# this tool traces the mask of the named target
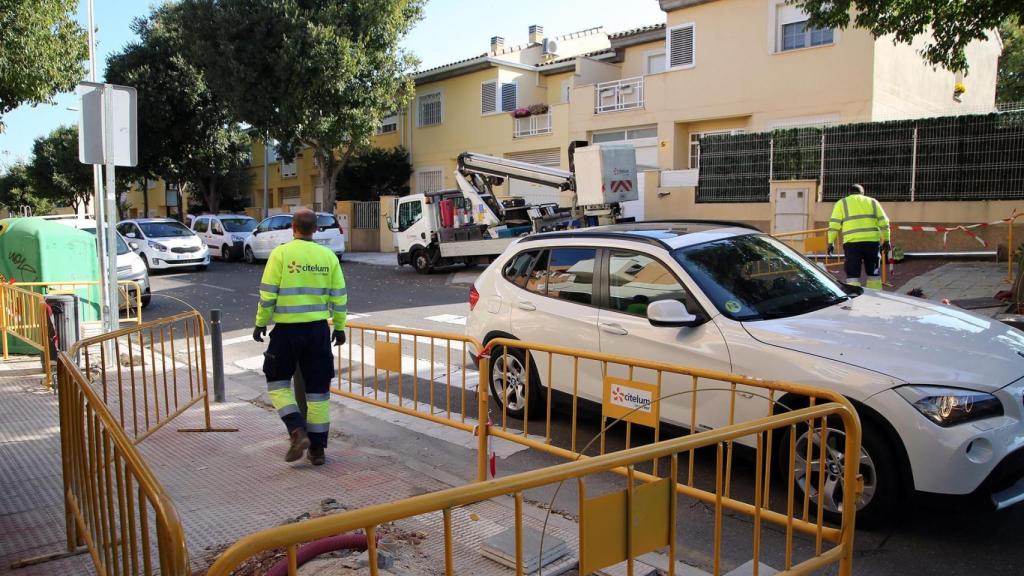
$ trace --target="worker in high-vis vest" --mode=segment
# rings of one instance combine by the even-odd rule
[[[836,202],[832,212],[827,235],[829,256],[833,254],[836,240],[841,232],[845,261],[844,267],[848,284],[859,286],[862,266],[866,270],[867,279],[866,284],[869,289],[882,290],[882,285],[879,266],[879,252],[888,253],[890,246],[890,224],[884,210],[878,201],[864,194],[864,189],[859,183],[850,186],[849,195]]]
[[[302,209],[294,213],[292,221],[293,240],[274,249],[270,255],[263,273],[253,336],[257,342],[262,342],[269,322],[274,323],[263,366],[271,401],[288,430],[290,445],[285,458],[288,463],[297,460],[308,450],[308,459],[314,465],[323,465],[329,430],[329,389],[334,367],[331,345],[341,346],[346,342],[347,295],[344,277],[338,258],[330,249],[313,242],[313,235],[317,228],[317,215],[310,210]],[[300,369],[306,385],[307,413],[303,416],[296,402],[291,382],[297,365]],[[327,323],[333,317],[333,336]]]

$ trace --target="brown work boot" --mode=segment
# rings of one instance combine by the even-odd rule
[[[310,462],[315,466],[322,466],[325,462],[325,458],[324,447],[316,446],[310,446],[307,455]]]
[[[298,428],[290,433],[290,446],[285,458],[286,462],[293,462],[299,459],[310,445],[310,441],[304,428]]]

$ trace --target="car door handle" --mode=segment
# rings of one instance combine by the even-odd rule
[[[627,335],[629,334],[628,330],[617,324],[611,323],[600,323],[599,326],[601,330],[607,333],[617,335]]]
[[[528,311],[535,311],[537,307],[530,302],[526,301],[518,301],[518,307],[523,310]]]

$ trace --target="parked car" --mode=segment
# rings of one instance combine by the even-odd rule
[[[1024,500],[1024,333],[986,317],[929,301],[844,285],[778,240],[741,226],[698,223],[641,223],[529,236],[512,245],[478,278],[471,290],[467,334],[486,344],[497,336],[558,345],[827,388],[847,396],[858,409],[863,429],[861,468],[865,490],[858,504],[858,525],[876,523],[891,513],[911,490],[952,495],[972,494],[988,497],[998,509]],[[530,394],[530,411],[542,414],[547,355],[494,350],[487,380],[498,403],[506,402],[509,415],[524,417],[524,394]],[[662,420],[685,427],[716,428],[727,423],[729,393],[708,389],[700,394],[697,422],[691,423],[689,394],[667,397],[660,407]],[[603,375],[596,364],[580,371],[579,396],[600,403]],[[822,495],[827,516],[835,521],[843,507],[842,483],[829,476]],[[737,396],[736,421],[766,415],[766,398],[741,394]],[[829,424],[829,449],[841,474],[843,435],[840,423]],[[796,482],[817,500],[817,472],[805,477],[802,457],[797,456]],[[686,389],[690,382],[665,378],[662,396]],[[797,430],[798,456],[820,432]],[[774,450],[778,470],[788,469],[788,449]],[[571,392],[572,377],[553,379],[554,389]],[[779,404],[799,408],[798,399],[782,396]],[[634,379],[654,382],[652,374],[640,375]],[[775,439],[787,445],[789,431]],[[524,389],[528,366],[530,391]]]
[[[117,236],[117,277],[119,281],[135,281],[142,291],[141,301],[142,307],[147,307],[151,300],[151,291],[147,267],[141,258],[131,249],[119,232]],[[97,222],[90,218],[51,218],[55,222],[95,234],[98,227]]]
[[[165,269],[187,267],[193,267],[198,270],[205,270],[210,261],[209,252],[204,242],[191,230],[176,220],[165,218],[129,219],[118,223],[117,228],[120,233],[125,236],[142,259],[148,269]]]
[[[267,259],[274,248],[293,239],[293,234],[291,228],[293,214],[282,214],[269,217],[260,222],[244,242],[244,257],[247,263],[253,263]],[[344,233],[336,217],[329,213],[318,212],[318,228],[313,237],[314,241],[330,248],[340,258],[344,255],[345,245]]]
[[[204,240],[212,256],[216,254],[223,262],[242,258],[245,240],[257,226],[257,221],[253,218],[245,215],[225,214],[218,215],[199,215],[192,222],[191,229]]]

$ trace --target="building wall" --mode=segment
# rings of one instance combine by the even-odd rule
[[[315,188],[320,170],[314,166],[314,157],[311,149],[305,149],[295,158],[296,168],[295,176],[282,176],[282,162],[279,158],[268,163],[268,192],[270,213],[288,212],[288,206],[294,202],[299,206],[312,207],[319,200],[315,200]],[[262,218],[263,210],[264,154],[265,148],[261,142],[256,142],[253,146],[250,170],[253,194],[252,211]],[[293,197],[290,193],[298,187],[298,195]],[[271,149],[271,158],[275,155]]]
[[[960,108],[970,111],[979,111],[984,108],[994,107],[997,66],[1001,47],[999,41],[993,33],[987,41],[974,41],[968,46],[967,53],[970,68],[967,77],[925,63],[918,55],[927,42],[927,36],[918,36],[911,45],[893,43],[893,36],[881,37],[875,42],[873,104],[873,119],[878,120],[948,114]],[[953,98],[953,89],[959,78],[968,87],[958,103]]]

